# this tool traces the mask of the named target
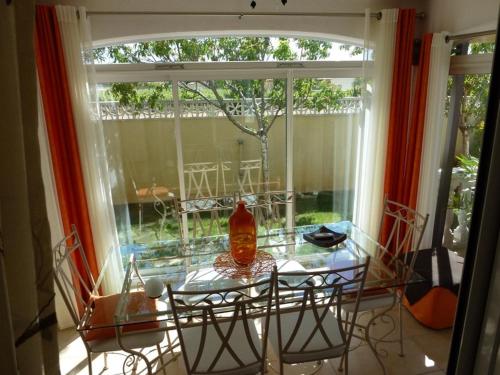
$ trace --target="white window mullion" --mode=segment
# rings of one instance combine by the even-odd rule
[[[294,190],[293,177],[293,103],[293,70],[289,69],[287,73],[286,90],[286,167],[286,189],[288,193]],[[294,227],[295,205],[286,204],[286,222],[287,230],[289,231]],[[295,202],[295,198],[294,196],[293,202]]]
[[[184,201],[185,201],[186,197],[184,176],[183,147],[181,129],[181,119],[179,99],[178,84],[178,80],[172,80],[172,88],[174,108],[175,137],[176,143],[177,165],[179,185],[179,193],[181,201]],[[182,231],[181,233],[183,242],[187,244],[188,238],[188,228],[187,215],[183,213],[182,218]],[[184,212],[186,208],[184,202],[181,204]]]

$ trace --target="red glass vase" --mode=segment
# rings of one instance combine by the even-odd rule
[[[254,216],[246,209],[244,201],[239,201],[237,207],[229,219],[229,237],[232,257],[236,263],[245,266],[249,265],[254,261],[256,254],[256,226]]]

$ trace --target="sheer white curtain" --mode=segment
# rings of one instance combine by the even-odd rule
[[[449,74],[449,67],[452,43],[445,41],[446,33],[434,33],[432,40],[427,95],[427,104],[425,116],[424,135],[422,149],[422,155],[420,168],[419,187],[417,202],[417,211],[429,214],[429,219],[427,225],[428,230],[423,235],[421,246],[423,248],[430,248],[432,245],[432,239],[440,176],[440,167],[447,122],[445,116],[445,109],[447,90],[447,82]]]
[[[378,236],[383,200],[384,175],[386,154],[393,70],[395,37],[398,15],[398,9],[382,10],[382,19],[374,24],[374,44],[373,49],[374,59],[372,73],[367,75],[366,94],[365,118],[363,136],[359,148],[360,152],[354,211],[354,221],[361,229],[375,238]]]
[[[69,6],[56,6],[57,15],[64,49],[64,53],[79,147],[90,219],[97,260],[101,270],[103,266],[110,249],[113,249],[103,280],[103,288],[105,293],[114,293],[120,291],[123,278],[123,269],[121,263],[119,245],[112,202],[106,153],[105,149],[102,123],[98,118],[93,97],[95,86],[92,81],[92,71],[87,69],[85,62],[89,61],[86,57],[91,49],[90,29],[84,8],[77,8]]]
[[[37,90],[38,102],[38,139],[40,147],[40,160],[47,214],[51,235],[51,243],[52,249],[64,236],[63,225],[61,219],[57,194],[57,190],[55,186],[52,162],[43,107],[43,101],[39,89]],[[55,307],[57,319],[59,329],[66,329],[75,325],[68,310],[65,305],[61,295],[59,289],[55,287]],[[71,294],[69,298],[75,298]],[[69,272],[68,266],[66,271]]]

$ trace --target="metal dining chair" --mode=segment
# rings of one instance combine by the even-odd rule
[[[420,248],[420,244],[426,227],[429,215],[422,215],[415,210],[397,202],[385,199],[379,232],[380,247],[378,248],[377,259],[393,272],[395,277],[400,281],[401,287],[366,292],[362,297],[359,308],[359,312],[367,312],[379,309],[390,311],[394,306],[398,306],[400,356],[404,356],[403,339],[403,325],[402,312],[403,298],[409,279],[412,275],[415,262]],[[351,305],[347,305],[343,307],[347,316],[352,313],[355,308]],[[373,322],[369,321],[365,326],[358,323],[358,326],[366,329]],[[372,319],[376,318],[375,314]]]
[[[370,258],[366,257],[366,262],[361,264],[339,269],[308,272],[278,272],[275,266],[274,288],[276,319],[272,319],[269,331],[269,340],[274,353],[278,355],[279,365],[279,373],[284,375],[284,364],[291,364],[323,360],[333,358],[345,357],[345,373],[348,374],[348,354],[358,307],[366,279]],[[342,319],[342,306],[347,301],[355,305],[351,324],[345,324]]]
[[[267,337],[272,299],[272,285],[273,278],[247,285],[215,290],[199,291],[174,291],[171,286],[167,285],[169,299],[181,346],[187,374],[192,375],[204,374],[237,375],[264,373],[265,367]],[[253,317],[261,317],[262,325],[261,339],[260,339]],[[251,294],[254,290],[259,292]]]
[[[107,261],[96,281],[95,281],[77,231],[73,224],[71,233],[59,242],[53,249],[54,261],[54,276],[56,285],[69,312],[87,351],[89,374],[92,375],[92,353],[104,353],[104,369],[107,368],[107,353],[127,349],[136,349],[150,347],[156,347],[158,354],[158,359],[162,362],[162,353],[160,345],[165,336],[164,330],[153,331],[161,326],[155,322],[135,325],[119,330],[113,326],[114,318],[113,314],[118,303],[120,294],[102,296],[99,292]],[[142,306],[152,313],[156,311],[155,301],[147,298],[143,292],[135,292],[130,295],[129,303]],[[116,337],[117,330],[121,337]]]

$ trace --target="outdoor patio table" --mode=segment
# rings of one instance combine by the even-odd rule
[[[256,278],[269,276],[271,272],[267,271],[253,277],[232,278],[214,270],[214,263],[218,256],[229,250],[228,236],[215,236],[191,240],[187,243],[179,241],[160,242],[154,250],[143,250],[132,255],[126,267],[125,277],[119,303],[115,312],[114,321],[109,321],[108,325],[119,328],[127,325],[158,321],[163,322],[162,329],[175,329],[173,318],[169,307],[166,288],[157,301],[158,312],[154,313],[135,308],[133,312],[127,310],[129,294],[141,286],[137,274],[137,270],[143,279],[152,276],[161,277],[165,284],[169,283],[173,290],[194,290],[199,291],[229,287],[250,282]],[[347,235],[347,240],[331,248],[323,248],[303,240],[303,234],[318,230],[321,225],[311,225],[285,229],[276,229],[258,237],[257,242],[258,249],[271,254],[279,267],[286,267],[287,272],[298,266],[302,270],[313,270],[343,268],[363,263],[371,256],[368,276],[365,285],[365,290],[381,290],[424,281],[423,277],[415,272],[400,272],[408,269],[404,262],[396,260],[388,267],[380,259],[387,250],[352,223],[348,221],[324,225],[330,229]],[[366,337],[372,350],[382,366],[376,346],[370,343],[369,330],[368,326]],[[135,351],[123,348],[133,355],[139,355]],[[84,329],[90,329],[102,327],[88,327]],[[398,275],[405,275],[404,279]]]

